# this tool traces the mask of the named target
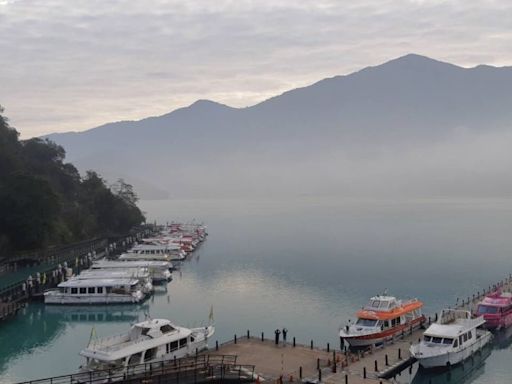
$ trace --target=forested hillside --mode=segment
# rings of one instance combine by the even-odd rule
[[[132,227],[144,221],[144,216],[136,205],[137,197],[131,186],[120,179],[116,185],[109,187],[101,177],[93,171],[88,171],[83,178],[73,165],[65,162],[65,152],[63,148],[49,140],[35,138],[24,141],[19,140],[19,133],[10,126],[0,106],[0,258],[9,252],[34,249],[45,246],[62,244],[112,234],[124,234]]]

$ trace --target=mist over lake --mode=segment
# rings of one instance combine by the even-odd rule
[[[306,344],[312,339],[319,345],[339,345],[338,330],[370,297],[385,290],[401,298],[417,297],[425,302],[425,313],[430,314],[455,303],[456,299],[481,289],[507,276],[512,264],[509,252],[512,242],[509,231],[512,226],[512,203],[507,200],[472,199],[446,200],[348,200],[328,198],[303,198],[299,199],[231,199],[142,201],[141,206],[151,220],[202,220],[208,224],[209,238],[175,275],[167,290],[160,289],[141,309],[98,308],[57,308],[32,302],[17,318],[0,329],[0,382],[6,383],[72,372],[82,363],[78,353],[88,342],[92,326],[103,336],[120,332],[148,312],[154,317],[165,317],[190,327],[207,322],[209,309],[213,305],[217,331],[214,339],[224,341],[250,330],[254,335],[263,332],[270,338],[275,328],[287,327],[298,342]],[[512,356],[509,344],[503,349],[494,348],[477,373],[468,383],[508,383],[507,365],[502,362]],[[34,335],[29,340],[15,336],[30,331]]]

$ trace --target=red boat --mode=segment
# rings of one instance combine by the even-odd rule
[[[497,330],[508,327],[512,325],[512,293],[508,292],[502,292],[498,290],[488,295],[478,304],[476,312],[477,316],[483,316],[486,322],[485,326],[489,329],[493,329]]]

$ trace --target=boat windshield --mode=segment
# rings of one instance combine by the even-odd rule
[[[451,345],[453,344],[453,339],[451,338],[446,338],[436,337],[432,336],[424,335],[424,341],[430,343],[438,344]]]
[[[369,327],[373,327],[376,326],[377,322],[377,320],[369,319],[359,318],[356,323],[356,325]]]
[[[485,305],[479,305],[478,308],[478,314],[494,314],[498,313],[498,307]]]

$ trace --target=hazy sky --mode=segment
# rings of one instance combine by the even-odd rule
[[[6,109],[5,113],[24,138],[56,131],[83,130],[108,122],[163,114],[201,98],[211,99],[233,106],[247,106],[289,89],[310,84],[322,78],[346,73],[412,52],[465,66],[481,64],[508,65],[512,64],[512,1],[508,0],[350,0],[316,0],[312,1],[262,0],[149,1],[139,0],[0,0],[0,102]]]

